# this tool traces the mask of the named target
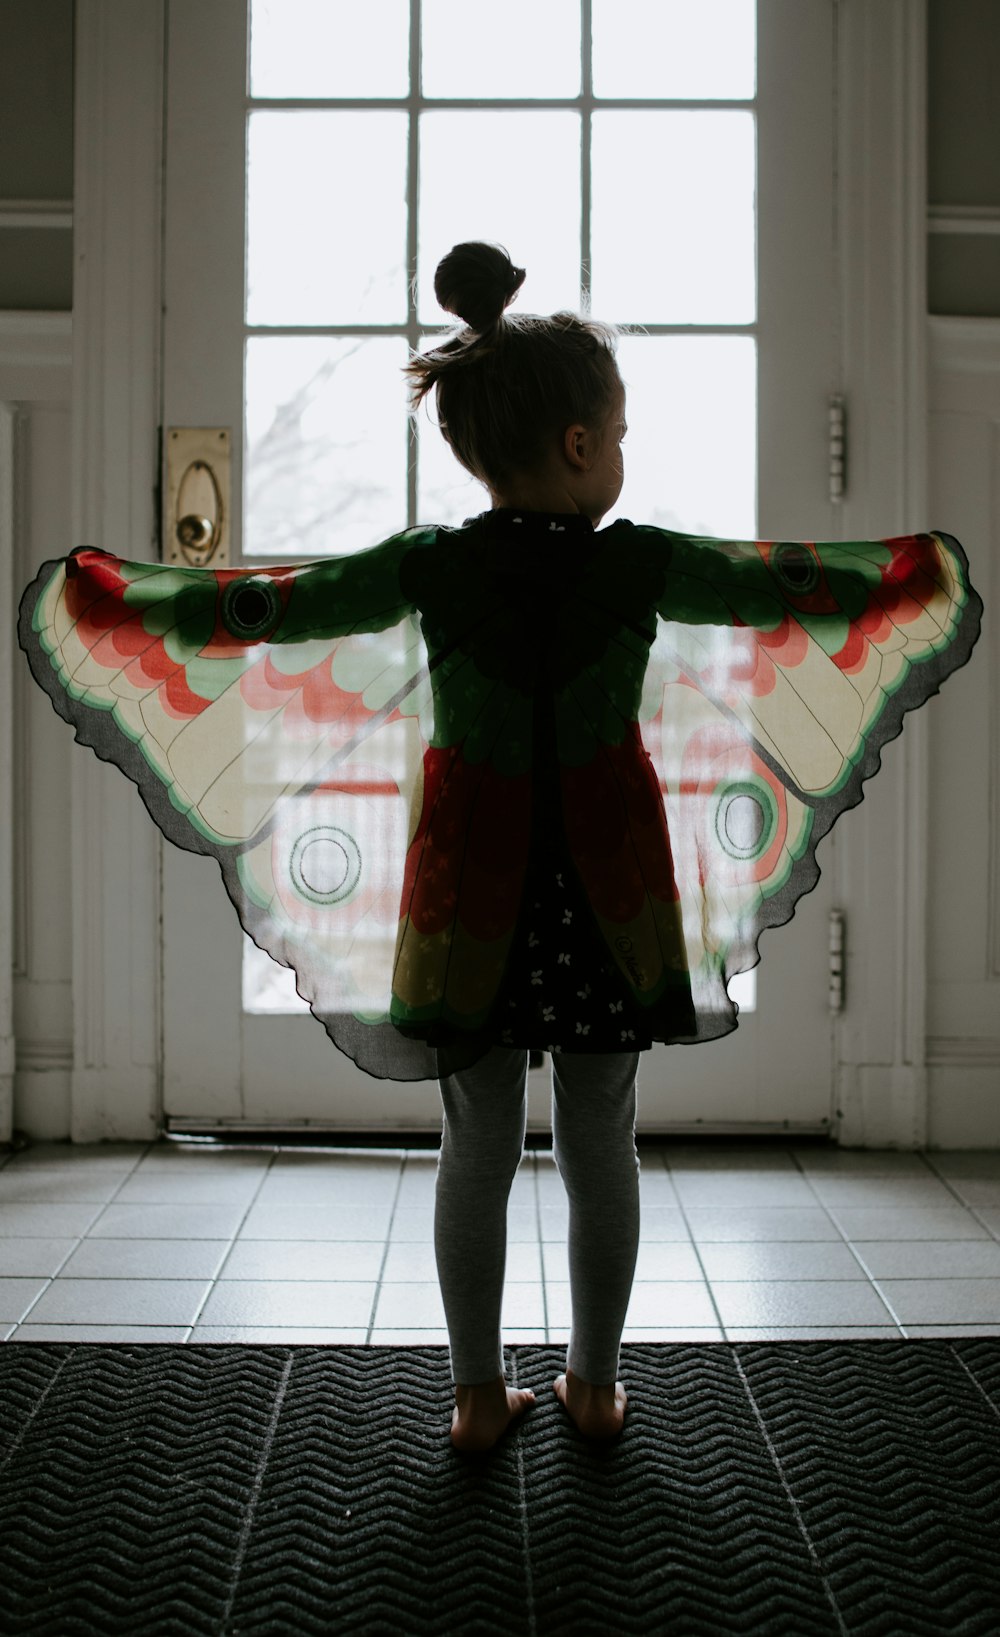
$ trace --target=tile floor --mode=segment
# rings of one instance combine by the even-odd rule
[[[226,1149],[165,1141],[84,1147],[40,1143],[15,1152],[0,1149],[0,1339],[417,1343],[447,1341],[432,1255],[432,1207],[436,1152],[407,1150]],[[1000,1334],[1000,1151],[902,1153],[730,1142],[670,1143],[642,1148],[642,1240],[624,1340],[697,1340]],[[550,1153],[530,1152],[523,1161],[511,1192],[504,1340],[564,1342],[569,1321],[565,1196]]]

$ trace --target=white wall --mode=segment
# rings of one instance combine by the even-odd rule
[[[950,680],[928,709],[931,737],[931,770],[928,905],[928,1055],[929,1141],[937,1147],[1000,1146],[1000,658],[996,638],[996,598],[1000,591],[1000,319],[936,318],[930,319],[930,523],[959,536],[970,555],[973,581],[985,602],[983,633],[968,665]]]
[[[13,1032],[15,1047],[13,1126],[40,1136],[65,1136],[69,1129],[69,1093],[72,1047],[71,952],[67,933],[70,896],[70,734],[32,681],[15,644],[10,652],[10,685],[2,690],[13,742],[12,813],[12,874],[8,889],[13,962]],[[0,401],[9,405],[13,447],[13,493],[6,497],[14,520],[12,551],[5,578],[11,597],[11,627],[20,591],[43,561],[66,553],[69,530],[71,327],[69,315],[22,315],[0,314]]]

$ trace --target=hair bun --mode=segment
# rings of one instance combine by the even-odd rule
[[[525,279],[525,270],[514,266],[502,246],[480,242],[457,244],[438,264],[434,281],[435,295],[441,307],[459,317],[474,331],[481,333],[494,328]]]

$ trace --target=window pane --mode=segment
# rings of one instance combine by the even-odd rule
[[[250,114],[248,135],[247,318],[250,324],[403,323],[406,315],[405,221],[407,115],[389,111],[275,111]]]
[[[756,530],[756,342],[748,336],[625,336],[619,343],[618,358],[627,393],[624,489],[613,515],[676,530],[734,538],[754,538]]]
[[[652,323],[751,323],[755,316],[755,131],[753,115],[747,112],[606,111],[593,117],[592,296],[594,314],[621,322]]]
[[[655,6],[647,0],[593,0],[593,89],[598,97],[687,98],[752,98],[755,93],[756,45],[756,0],[658,0]]]
[[[423,0],[422,94],[429,97],[494,98],[571,97],[579,95],[581,79],[580,0],[510,0],[487,21],[465,0]]]
[[[459,463],[445,441],[436,424],[436,412],[433,401],[425,401],[418,418],[419,436],[417,522],[456,526],[488,509],[491,503],[488,491],[479,481],[471,477]]]
[[[403,338],[258,337],[248,339],[246,362],[246,443],[244,552],[246,556],[310,558],[354,552],[398,532],[406,526],[407,437],[403,367],[408,352]]]
[[[503,243],[515,264],[527,268],[527,279],[517,299],[518,311],[547,313],[560,307],[577,308],[580,298],[579,261],[580,227],[580,123],[578,114],[559,112],[442,111],[425,114],[420,122],[419,315],[422,322],[441,323],[443,315],[432,293],[435,265],[454,244],[474,239]],[[543,174],[552,179],[552,186],[536,187],[533,181]]]
[[[360,6],[353,0],[250,0],[250,90],[252,97],[405,97],[408,89],[409,47],[409,0],[367,0]]]

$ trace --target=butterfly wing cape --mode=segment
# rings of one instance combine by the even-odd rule
[[[982,613],[960,544],[942,533],[852,544],[737,542],[687,536],[623,522],[595,533],[586,520],[488,513],[461,529],[412,529],[355,556],[271,567],[211,571],[129,561],[89,547],[44,565],[22,599],[19,636],[35,677],[79,739],[134,780],[154,821],[175,845],[215,857],[245,932],[278,962],[294,969],[297,988],[338,1046],[375,1077],[427,1079],[477,1057],[498,1038],[491,1018],[513,945],[533,836],[556,825],[568,848],[597,933],[656,1039],[710,1040],[737,1025],[726,982],[757,962],[760,932],[785,921],[818,877],[815,846],[879,766],[881,747],[972,650]],[[680,983],[691,990],[687,1022],[664,1004]]]

